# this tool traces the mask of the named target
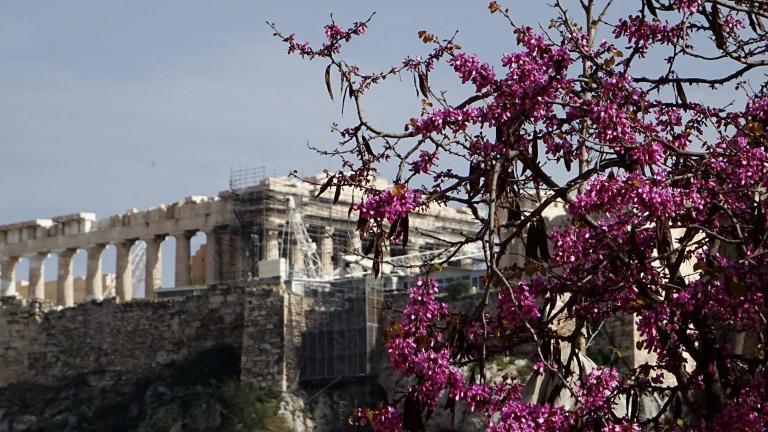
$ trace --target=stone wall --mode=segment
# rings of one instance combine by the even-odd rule
[[[44,305],[38,302],[27,304],[21,300],[13,298],[3,298],[0,304],[0,384],[11,382],[29,374],[32,368],[30,355],[33,347],[40,346],[40,338],[39,325],[44,315]]]
[[[244,328],[242,345],[241,380],[253,384],[257,387],[272,390],[286,391],[298,387],[300,367],[299,348],[306,327],[305,313],[311,306],[311,299],[285,291],[277,292],[262,291],[248,298],[244,308],[245,321],[260,325],[248,325]]]
[[[285,388],[287,377],[284,349],[286,305],[292,302],[280,287],[234,288],[211,288],[207,294],[178,300],[152,301],[137,301],[121,304],[112,299],[99,302],[90,302],[71,308],[56,310],[47,303],[31,302],[5,297],[0,303],[0,386],[12,382],[25,382],[41,384],[53,384],[69,377],[104,371],[124,373],[128,376],[139,376],[160,366],[178,362],[197,352],[216,346],[229,346],[242,353],[244,372],[248,380],[266,388]]]
[[[613,316],[605,321],[601,330],[595,337],[592,344],[587,351],[591,358],[599,364],[612,364],[624,369],[630,369],[652,360],[645,351],[636,349],[636,345],[642,338],[637,329],[635,322],[636,317],[632,314]]]

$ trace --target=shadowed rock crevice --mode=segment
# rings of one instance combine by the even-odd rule
[[[137,431],[141,432],[160,431],[212,431],[257,430],[268,425],[276,431],[285,425],[277,416],[277,396],[239,382],[240,353],[231,347],[221,346],[197,353],[185,361],[164,366],[149,374],[133,379],[112,371],[93,372],[70,378],[50,386],[22,383],[11,384],[0,393],[0,431]]]

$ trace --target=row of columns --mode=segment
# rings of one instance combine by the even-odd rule
[[[324,276],[328,276],[332,275],[334,271],[333,258],[333,238],[334,228],[330,227],[326,227],[324,232],[320,235],[318,251],[318,257],[320,261],[321,272]],[[263,252],[263,259],[272,260],[280,258],[279,230],[266,230],[265,237],[266,237]],[[289,247],[290,257],[289,257],[293,270],[299,270],[305,268],[303,251],[298,247],[295,238]]]
[[[115,242],[116,258],[115,295],[125,301],[133,299],[132,270],[130,255],[131,248],[138,239]],[[146,243],[145,298],[152,298],[162,283],[161,243],[167,235],[161,235],[143,239]],[[56,289],[56,304],[66,306],[74,306],[74,279],[72,265],[72,258],[78,249],[66,249],[55,252],[58,256],[58,271]],[[85,248],[87,255],[87,266],[85,280],[85,300],[101,300],[103,296],[101,255],[108,244],[97,244]],[[175,287],[189,286],[191,281],[191,239],[197,231],[185,231],[174,235],[176,240],[175,277]],[[29,262],[29,281],[30,297],[37,299],[45,299],[45,286],[43,262],[50,253],[44,252],[26,256]],[[218,270],[218,239],[215,231],[206,232],[205,283],[210,284],[217,282]],[[15,268],[21,257],[5,257],[0,263],[0,296],[16,296]]]
[[[325,276],[333,275],[334,271],[334,265],[333,261],[334,253],[339,251],[334,250],[334,236],[335,229],[332,227],[324,227],[320,235],[318,247],[318,257],[320,261],[321,272]],[[275,259],[279,257],[278,231],[274,230],[269,230],[266,234],[266,242],[264,255],[265,259]],[[290,259],[294,270],[304,269],[304,259],[303,252],[294,241],[290,246]],[[361,249],[361,241],[357,232],[349,232],[349,241],[346,247],[351,251],[355,251],[359,253]]]

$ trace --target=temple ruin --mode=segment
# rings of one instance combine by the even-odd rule
[[[239,280],[268,279],[283,276],[287,271],[298,272],[304,267],[306,258],[296,236],[287,236],[289,210],[285,202],[290,198],[300,212],[313,248],[317,250],[321,278],[331,279],[344,272],[343,256],[363,249],[364,239],[355,232],[356,216],[350,210],[351,204],[360,200],[359,192],[344,190],[333,205],[333,189],[317,197],[324,175],[311,179],[309,183],[287,177],[263,178],[251,171],[244,170],[232,173],[229,189],[213,197],[190,196],[178,202],[162,205],[143,211],[132,209],[124,213],[100,219],[93,213],[81,213],[0,225],[0,296],[19,296],[29,299],[44,299],[66,308],[75,304],[72,258],[79,249],[87,252],[84,301],[104,299],[105,295],[105,276],[102,270],[102,253],[109,244],[116,248],[114,295],[122,301],[133,300],[136,279],[144,279],[144,298],[152,298],[162,287],[162,267],[159,246],[168,237],[175,237],[175,288],[214,284]],[[393,256],[422,252],[443,247],[439,239],[455,241],[473,233],[475,228],[469,213],[459,209],[436,207],[412,216],[410,241],[405,251],[394,247],[390,252]],[[59,256],[55,298],[46,295],[43,262],[51,253]],[[203,256],[195,260],[191,255],[190,240],[198,231],[206,234]],[[30,261],[28,282],[20,291],[15,268],[22,258]],[[131,256],[131,247],[139,241],[146,243],[139,263]],[[144,268],[138,278],[134,275],[139,265]],[[388,187],[382,180],[378,186]]]

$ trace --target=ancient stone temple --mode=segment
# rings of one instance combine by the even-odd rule
[[[337,203],[332,205],[333,189],[317,196],[323,176],[311,180],[316,185],[285,177],[255,179],[244,175],[232,177],[230,189],[211,197],[192,196],[178,202],[165,204],[144,211],[134,210],[100,219],[93,213],[81,213],[0,225],[0,296],[19,296],[31,299],[46,298],[43,262],[51,253],[58,256],[55,297],[46,299],[63,307],[75,305],[73,266],[73,255],[81,249],[87,253],[83,300],[102,299],[105,295],[102,253],[109,244],[116,248],[114,295],[123,301],[131,300],[137,287],[133,285],[136,280],[143,279],[145,297],[152,298],[163,282],[159,245],[168,237],[175,237],[175,287],[274,277],[289,268],[296,271],[305,266],[307,250],[315,256],[321,277],[331,278],[343,271],[342,256],[362,249],[367,239],[361,239],[355,231],[356,215],[350,211],[350,204],[361,199],[358,192],[343,190]],[[415,215],[411,221],[411,235],[407,250],[391,249],[392,256],[441,248],[443,240],[455,241],[473,232],[474,226],[467,211],[435,206],[425,213]],[[290,232],[288,199],[300,214],[307,239],[302,245],[300,237]],[[15,267],[22,260],[29,260],[28,282],[19,290]],[[191,257],[190,239],[198,232],[205,233],[206,241],[199,256]],[[132,245],[143,242],[139,263],[131,253]]]

